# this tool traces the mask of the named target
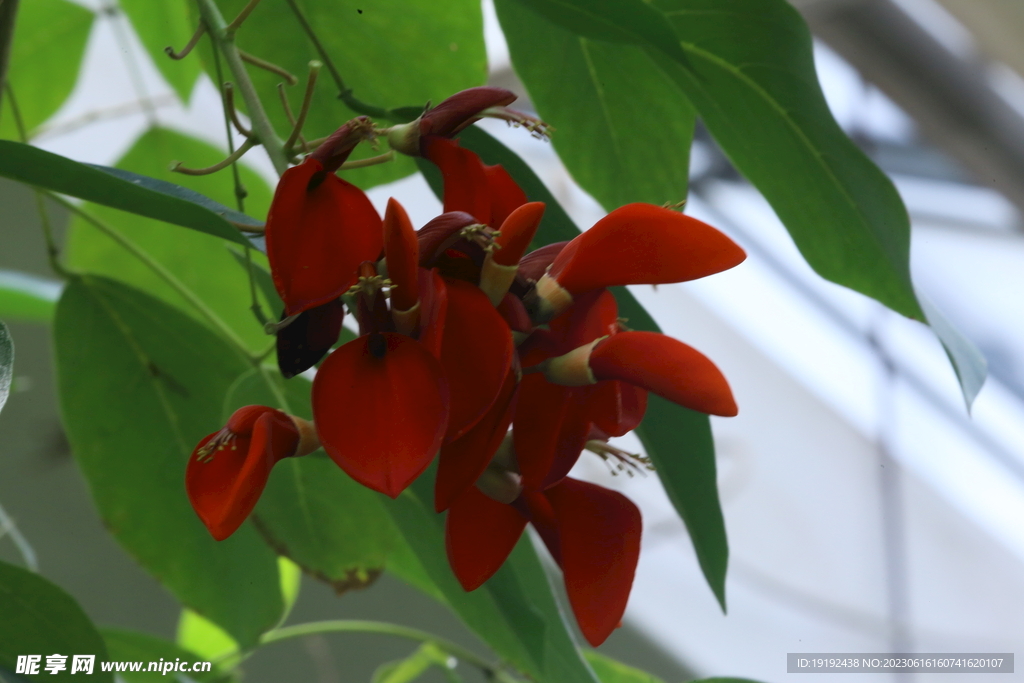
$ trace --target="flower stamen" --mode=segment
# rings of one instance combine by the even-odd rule
[[[597,455],[608,467],[611,474],[616,477],[620,472],[624,472],[631,478],[637,474],[645,477],[647,471],[655,471],[655,468],[649,457],[642,455],[625,451],[610,444],[606,441],[598,439],[593,439],[586,442],[585,449]]]

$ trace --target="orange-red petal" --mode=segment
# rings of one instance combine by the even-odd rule
[[[397,497],[430,463],[440,447],[448,419],[447,390],[439,361],[421,344],[407,336],[388,332],[363,336],[336,349],[321,366],[313,383],[312,396],[314,417],[321,442],[331,458],[355,480],[386,495]]]
[[[423,144],[425,156],[439,168],[444,178],[443,200],[444,212],[464,212],[470,214],[481,224],[489,224],[491,212],[490,189],[488,178],[482,162],[474,152],[461,147],[455,142],[439,137],[424,138]]]
[[[356,280],[356,269],[362,261],[377,259],[382,246],[382,222],[370,201],[360,189],[323,170],[323,166],[313,158],[287,170],[281,177],[267,218],[266,243],[274,282],[290,316],[340,297]]]
[[[448,302],[441,349],[441,359],[450,392],[451,412],[446,441],[454,440],[464,434],[483,417],[495,400],[501,390],[512,362],[514,346],[509,328],[484,293],[475,286],[458,280],[446,280]]]
[[[600,382],[592,387],[589,406],[590,416],[594,425],[608,436],[615,437],[621,436],[638,427],[645,413],[647,402],[647,390],[628,383],[612,380]]]
[[[527,519],[513,507],[490,499],[474,487],[470,488],[451,505],[446,520],[446,549],[450,564],[456,576],[465,590],[471,591],[479,587],[499,569],[514,548],[527,523]]]
[[[692,217],[654,205],[637,203],[620,207],[597,222],[592,228],[573,240],[572,248],[563,250],[552,264],[549,275],[573,295],[602,287],[617,285],[673,283],[696,279],[731,268],[744,260],[745,254],[741,248],[720,231]]]
[[[208,436],[199,443],[189,460],[186,471],[186,491],[193,507],[215,540],[223,540],[233,534],[252,511],[266,485],[271,469],[278,461],[295,453],[300,437],[292,420],[283,412],[263,406],[248,406],[235,412],[225,429]],[[210,451],[203,452],[209,444]]]
[[[627,604],[639,556],[642,525],[640,513],[634,504],[621,494],[587,482],[566,479],[544,493],[550,502],[557,520],[562,567],[569,600],[581,630],[590,644],[596,647],[601,644],[620,623]]]
[[[572,388],[551,384],[540,374],[525,375],[521,383],[513,423],[513,435],[515,451],[524,489],[540,490],[543,486],[555,460],[559,445],[559,435],[573,395]]]
[[[500,233],[495,241],[499,248],[493,254],[493,260],[500,265],[511,266],[518,264],[536,233],[544,214],[545,204],[541,202],[529,202],[521,205],[510,213],[506,219],[500,224]]]
[[[599,343],[590,356],[590,369],[598,380],[620,380],[643,388],[678,404],[696,411],[723,416],[737,415],[737,407],[726,379],[719,369],[704,355],[682,342],[657,332],[621,332]]]
[[[527,202],[527,198],[524,191],[519,187],[505,169],[501,165],[483,166],[489,192],[490,204],[490,215],[486,223],[492,227],[497,228],[510,216],[513,211]]]
[[[396,200],[390,197],[383,222],[385,255],[387,260],[388,278],[394,283],[391,292],[392,310],[406,311],[414,307],[418,301],[418,275],[419,245],[416,233],[406,211]]]

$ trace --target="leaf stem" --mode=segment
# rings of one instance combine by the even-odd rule
[[[164,52],[173,60],[182,60],[192,51],[206,31],[206,26],[201,21],[194,34],[180,52],[175,52],[172,45],[164,48]]]
[[[171,171],[193,176],[208,175],[223,169],[233,164],[257,144],[252,138],[248,138],[240,147],[219,163],[213,165],[205,168],[195,169],[183,166],[180,162],[175,162],[170,168]]]
[[[197,0],[201,15],[219,50],[224,56],[233,75],[253,125],[253,129],[266,150],[268,155],[278,174],[282,174],[289,166],[282,142],[273,127],[263,107],[262,103],[248,74],[239,51],[234,44],[232,37],[226,34],[226,23],[214,0]]]
[[[112,239],[146,266],[184,299],[224,337],[247,362],[254,363],[254,358],[243,342],[232,329],[193,292],[162,264],[157,261],[121,233],[97,217],[61,196],[51,192],[46,192],[52,199],[79,216]]]
[[[225,29],[226,35],[232,38],[237,30],[248,17],[258,4],[259,4],[260,0],[250,0],[247,4],[230,24]]]
[[[247,138],[252,137],[253,133],[241,123],[234,102],[234,87],[232,82],[223,82],[223,93],[224,105],[230,120],[240,134]],[[228,132],[230,139],[230,128]]]
[[[452,656],[480,669],[497,681],[516,683],[516,680],[500,667],[492,664],[464,647],[425,631],[391,623],[361,620],[326,620],[279,628],[263,633],[259,643],[263,645],[288,639],[318,634],[338,632],[372,633],[395,636],[423,643],[430,643]]]
[[[284,144],[285,150],[290,151],[298,139],[300,135],[311,105],[318,74],[323,65],[320,61],[314,60],[309,63],[309,74],[305,91],[301,107],[294,123],[292,132]]]
[[[284,68],[258,57],[252,54],[239,49],[238,51],[242,61],[280,76],[286,80],[289,85],[296,85],[299,79]]]

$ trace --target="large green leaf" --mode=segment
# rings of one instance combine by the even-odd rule
[[[380,495],[355,482],[322,452],[300,458],[286,459],[276,466],[256,508],[254,522],[274,549],[294,561],[308,573],[331,584],[338,593],[348,589],[364,587],[377,578],[397,540],[397,533],[381,503]],[[306,419],[312,419],[310,400],[311,383],[301,376],[284,381],[277,371],[260,368],[250,370],[239,378],[228,395],[224,413],[252,404],[274,406]]]
[[[254,644],[259,634],[275,624],[282,611],[276,558],[248,524],[224,542],[215,542],[190,507],[183,486],[183,471],[196,442],[221,427],[222,400],[232,382],[247,365],[224,341],[174,308],[137,290],[108,279],[87,275],[71,279],[58,305],[54,326],[59,395],[65,429],[105,525],[126,550],[184,603],[220,625],[245,646]]]
[[[462,89],[482,84],[487,78],[480,3],[473,0],[449,0],[442,8],[430,0],[296,0],[345,83],[358,99],[384,109],[439,101]],[[321,58],[292,12],[286,0],[263,0],[236,36],[238,47],[284,68],[304,80],[311,60]],[[358,114],[342,104],[328,68],[322,70],[304,131],[307,140],[325,136]],[[278,131],[286,138],[290,126],[278,100],[277,84],[283,80],[280,76],[250,67],[249,72]],[[346,179],[365,188],[407,176],[415,170],[411,160],[403,156],[389,164],[343,173]],[[246,0],[218,0],[218,4],[228,21],[244,6]],[[303,88],[302,84],[287,90],[293,111],[299,109]],[[355,159],[380,153],[363,146],[351,158]],[[214,74],[210,51],[203,46],[207,72]]]
[[[185,227],[245,245],[250,243],[222,215],[174,193],[165,185],[153,188],[145,187],[140,179],[127,180],[105,171],[100,167],[80,163],[32,146],[0,139],[0,176],[150,218]],[[152,160],[161,164],[158,175],[166,173],[167,163],[176,157],[169,148],[161,151],[169,156]],[[214,177],[224,180],[231,176],[223,173]],[[176,179],[189,183],[180,174]]]
[[[583,660],[567,628],[543,568],[528,536],[523,537],[503,567],[483,586],[470,593],[464,591],[449,567],[445,552],[443,516],[432,512],[433,468],[395,500],[387,500],[386,504],[397,526],[433,581],[457,615],[503,658],[541,683],[595,683],[596,679]]]
[[[647,416],[636,432],[658,468],[659,477],[677,511],[686,524],[704,575],[723,608],[725,603],[724,587],[728,558],[728,544],[718,496],[713,444],[708,416],[690,411],[652,395],[649,401]],[[517,155],[481,129],[474,126],[464,131],[460,139],[462,144],[478,153],[486,163],[502,165],[525,191],[529,200],[546,202],[546,208],[543,221],[532,246],[536,247],[553,242],[572,239],[579,231],[551,193],[534,173]],[[626,288],[614,288],[620,314],[629,321],[629,327],[637,330],[660,331],[653,319]],[[420,165],[435,192],[440,192],[440,178],[427,163]]]
[[[90,680],[113,682],[113,676],[100,670],[99,662],[107,660],[107,649],[101,636],[76,601],[59,587],[36,574],[0,561],[0,668],[15,672],[18,655],[40,655],[39,675],[24,680],[44,679],[55,681],[72,681],[81,679],[82,673],[71,674],[73,655],[95,655],[94,669]],[[46,655],[56,654],[67,655],[64,670],[54,675],[44,669],[47,663]]]
[[[602,683],[663,683],[662,680],[648,673],[621,663],[596,651],[586,651],[584,655]]]
[[[540,115],[556,129],[551,140],[573,178],[609,211],[629,202],[676,203],[686,198],[690,155],[695,113],[685,96],[640,47],[594,41],[554,25],[513,0],[498,0],[495,4],[515,67]]]
[[[53,311],[63,286],[62,283],[26,273],[4,269],[0,269],[0,318],[24,320],[36,322],[47,322],[52,319]]]
[[[14,346],[8,329],[5,323],[0,319],[0,410],[2,410],[8,398],[13,378]]]
[[[266,347],[271,341],[250,311],[251,295],[246,273],[238,268],[234,258],[221,244],[198,232],[180,230],[156,221],[98,206],[86,206],[89,211],[102,219],[164,266],[203,301],[254,350]],[[116,242],[79,217],[74,217],[69,228],[66,251],[68,264],[74,268],[114,277],[146,291],[200,319],[194,308],[160,277]],[[162,129],[155,129],[146,133],[119,162],[119,166],[157,180],[173,176],[167,169],[168,160],[186,158],[199,166],[215,162],[221,155],[218,151],[188,136]],[[178,176],[190,192],[201,192],[206,199],[232,201],[233,184],[230,172],[200,177]],[[259,176],[243,167],[242,180],[249,193],[247,207],[264,216],[271,197],[270,188]],[[262,255],[253,253],[255,260],[264,260]]]
[[[202,664],[202,657],[168,641],[146,634],[119,629],[105,628],[101,632],[106,644],[110,662],[143,662],[144,670],[135,672],[129,671],[119,672],[119,677],[127,683],[155,683],[168,681],[168,674],[158,671],[147,671],[149,663],[161,660],[169,664],[176,664],[179,660],[188,667],[183,673],[191,679],[200,683],[216,680],[221,677],[220,672],[213,670],[206,672],[189,670],[193,664]],[[177,677],[172,675],[171,680]]]
[[[182,0],[164,0],[156,3],[151,0],[119,0],[119,5],[128,16],[139,38],[160,71],[184,102],[188,102],[193,87],[201,71],[200,63],[195,57],[172,61],[164,51],[167,46],[180,51],[191,38],[197,26],[190,16],[187,3]]]
[[[53,114],[68,97],[77,79],[94,16],[92,12],[66,0],[27,0],[19,3],[10,60],[8,78],[25,126],[29,134]],[[20,139],[8,98],[5,92],[1,98],[3,106],[0,110],[0,138]]]

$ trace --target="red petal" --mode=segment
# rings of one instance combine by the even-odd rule
[[[589,406],[590,416],[594,425],[608,436],[619,437],[638,427],[646,410],[647,398],[647,391],[641,388],[625,382],[612,380],[600,382],[592,388]]]
[[[446,549],[450,564],[456,576],[465,590],[471,591],[479,587],[499,569],[513,549],[527,524],[527,519],[513,507],[490,499],[474,487],[470,487],[450,508],[446,521]]]
[[[356,269],[362,261],[377,259],[382,246],[382,222],[363,191],[330,173],[325,173],[320,163],[312,158],[287,170],[279,182],[266,224],[266,246],[275,285],[286,306],[286,314],[293,315],[340,297],[356,280]]]
[[[447,289],[443,280],[436,270],[427,270],[421,267],[418,273],[419,288],[422,298],[421,307],[419,340],[436,359],[440,360],[444,325],[448,306]]]
[[[541,537],[555,562],[561,567],[562,562],[557,523],[554,511],[547,497],[543,493],[524,491],[519,499],[512,504],[529,517],[531,524]]]
[[[418,231],[417,236],[419,243],[420,265],[427,268],[432,267],[434,260],[444,253],[446,249],[459,240],[461,231],[468,226],[478,224],[478,220],[469,213],[456,211],[443,214],[432,219]]]
[[[493,254],[493,261],[501,265],[512,266],[518,264],[538,229],[546,206],[541,201],[523,204],[514,210],[500,225],[500,233],[495,241],[499,247]]]
[[[323,446],[332,459],[355,480],[386,495],[396,497],[428,466],[440,447],[448,419],[447,392],[440,364],[421,343],[393,332],[361,337],[335,350],[320,367],[313,384],[312,395],[314,418]]]
[[[557,486],[545,492],[557,518],[563,571],[569,600],[581,630],[590,644],[596,647],[602,643],[620,622],[626,607],[639,555],[642,524],[639,509],[622,494],[589,483],[571,479],[566,479]]]
[[[711,226],[689,216],[653,205],[636,203],[621,207],[600,220],[592,228],[573,240],[574,251],[564,250],[554,262],[549,273],[566,289],[574,294],[614,285],[673,283],[704,277],[733,267],[744,260],[746,254],[731,239]]]
[[[483,166],[489,191],[490,205],[490,215],[486,223],[495,228],[500,227],[513,211],[527,202],[527,198],[524,192],[515,182],[504,168],[499,165]]]
[[[560,424],[551,465],[540,487],[545,490],[565,478],[578,460],[586,444],[591,429],[590,410],[590,394],[592,387],[573,387],[568,391],[567,406]]]
[[[520,260],[518,274],[527,280],[538,281],[549,267],[570,242],[566,241],[549,244],[527,254]]]
[[[231,536],[251,513],[266,485],[271,468],[281,459],[293,455],[299,442],[299,435],[292,420],[283,412],[261,406],[248,406],[235,414],[229,425],[245,430],[224,442],[210,454],[200,454],[201,449],[214,439],[223,436],[225,430],[209,435],[200,442],[189,461],[186,471],[186,490],[193,507],[214,538],[219,541]]]
[[[453,135],[477,119],[479,113],[491,107],[509,105],[518,98],[514,93],[502,88],[487,86],[481,86],[467,89],[453,95],[425,113],[420,121],[420,134],[424,136],[433,135],[447,137]]]
[[[391,290],[392,310],[406,311],[414,307],[418,300],[418,274],[419,246],[416,233],[405,210],[398,202],[391,198],[388,203],[383,224],[385,256],[387,260],[388,276],[394,286]]]
[[[560,335],[566,348],[572,349],[593,341],[599,337],[612,335],[618,332],[618,314],[617,303],[613,294],[606,289],[597,289],[579,296],[568,309],[549,323],[550,329]]]
[[[425,138],[423,143],[425,156],[441,170],[444,180],[444,192],[443,203],[445,212],[461,211],[473,215],[479,223],[489,224],[491,212],[490,189],[486,171],[482,162],[476,154],[447,139],[435,137]]]
[[[478,423],[463,435],[441,447],[437,476],[435,483],[435,510],[440,512],[450,507],[451,503],[476,482],[487,467],[504,438],[512,420],[514,400],[518,384],[515,374],[510,368],[500,394],[491,408]]]
[[[650,332],[621,332],[599,343],[590,356],[590,367],[597,380],[616,379],[636,385],[692,410],[723,416],[735,416],[738,411],[727,381],[719,369],[705,356],[688,345],[662,334]]]
[[[276,347],[279,368],[284,378],[290,378],[312,367],[319,362],[338,340],[344,316],[344,306],[340,300],[336,299],[303,312],[290,324],[277,332]]]
[[[511,330],[524,333],[529,333],[533,331],[533,325],[525,308],[521,300],[510,293],[505,295],[499,304],[497,310]]]
[[[524,377],[520,387],[513,424],[514,446],[524,489],[540,490],[553,465],[558,448],[560,431],[573,393],[570,387],[551,384],[540,374],[531,374]]]
[[[444,326],[441,358],[451,397],[451,415],[445,441],[454,440],[466,432],[484,416],[500,392],[512,362],[514,346],[510,330],[484,293],[475,286],[458,280],[446,280],[448,305]]]

